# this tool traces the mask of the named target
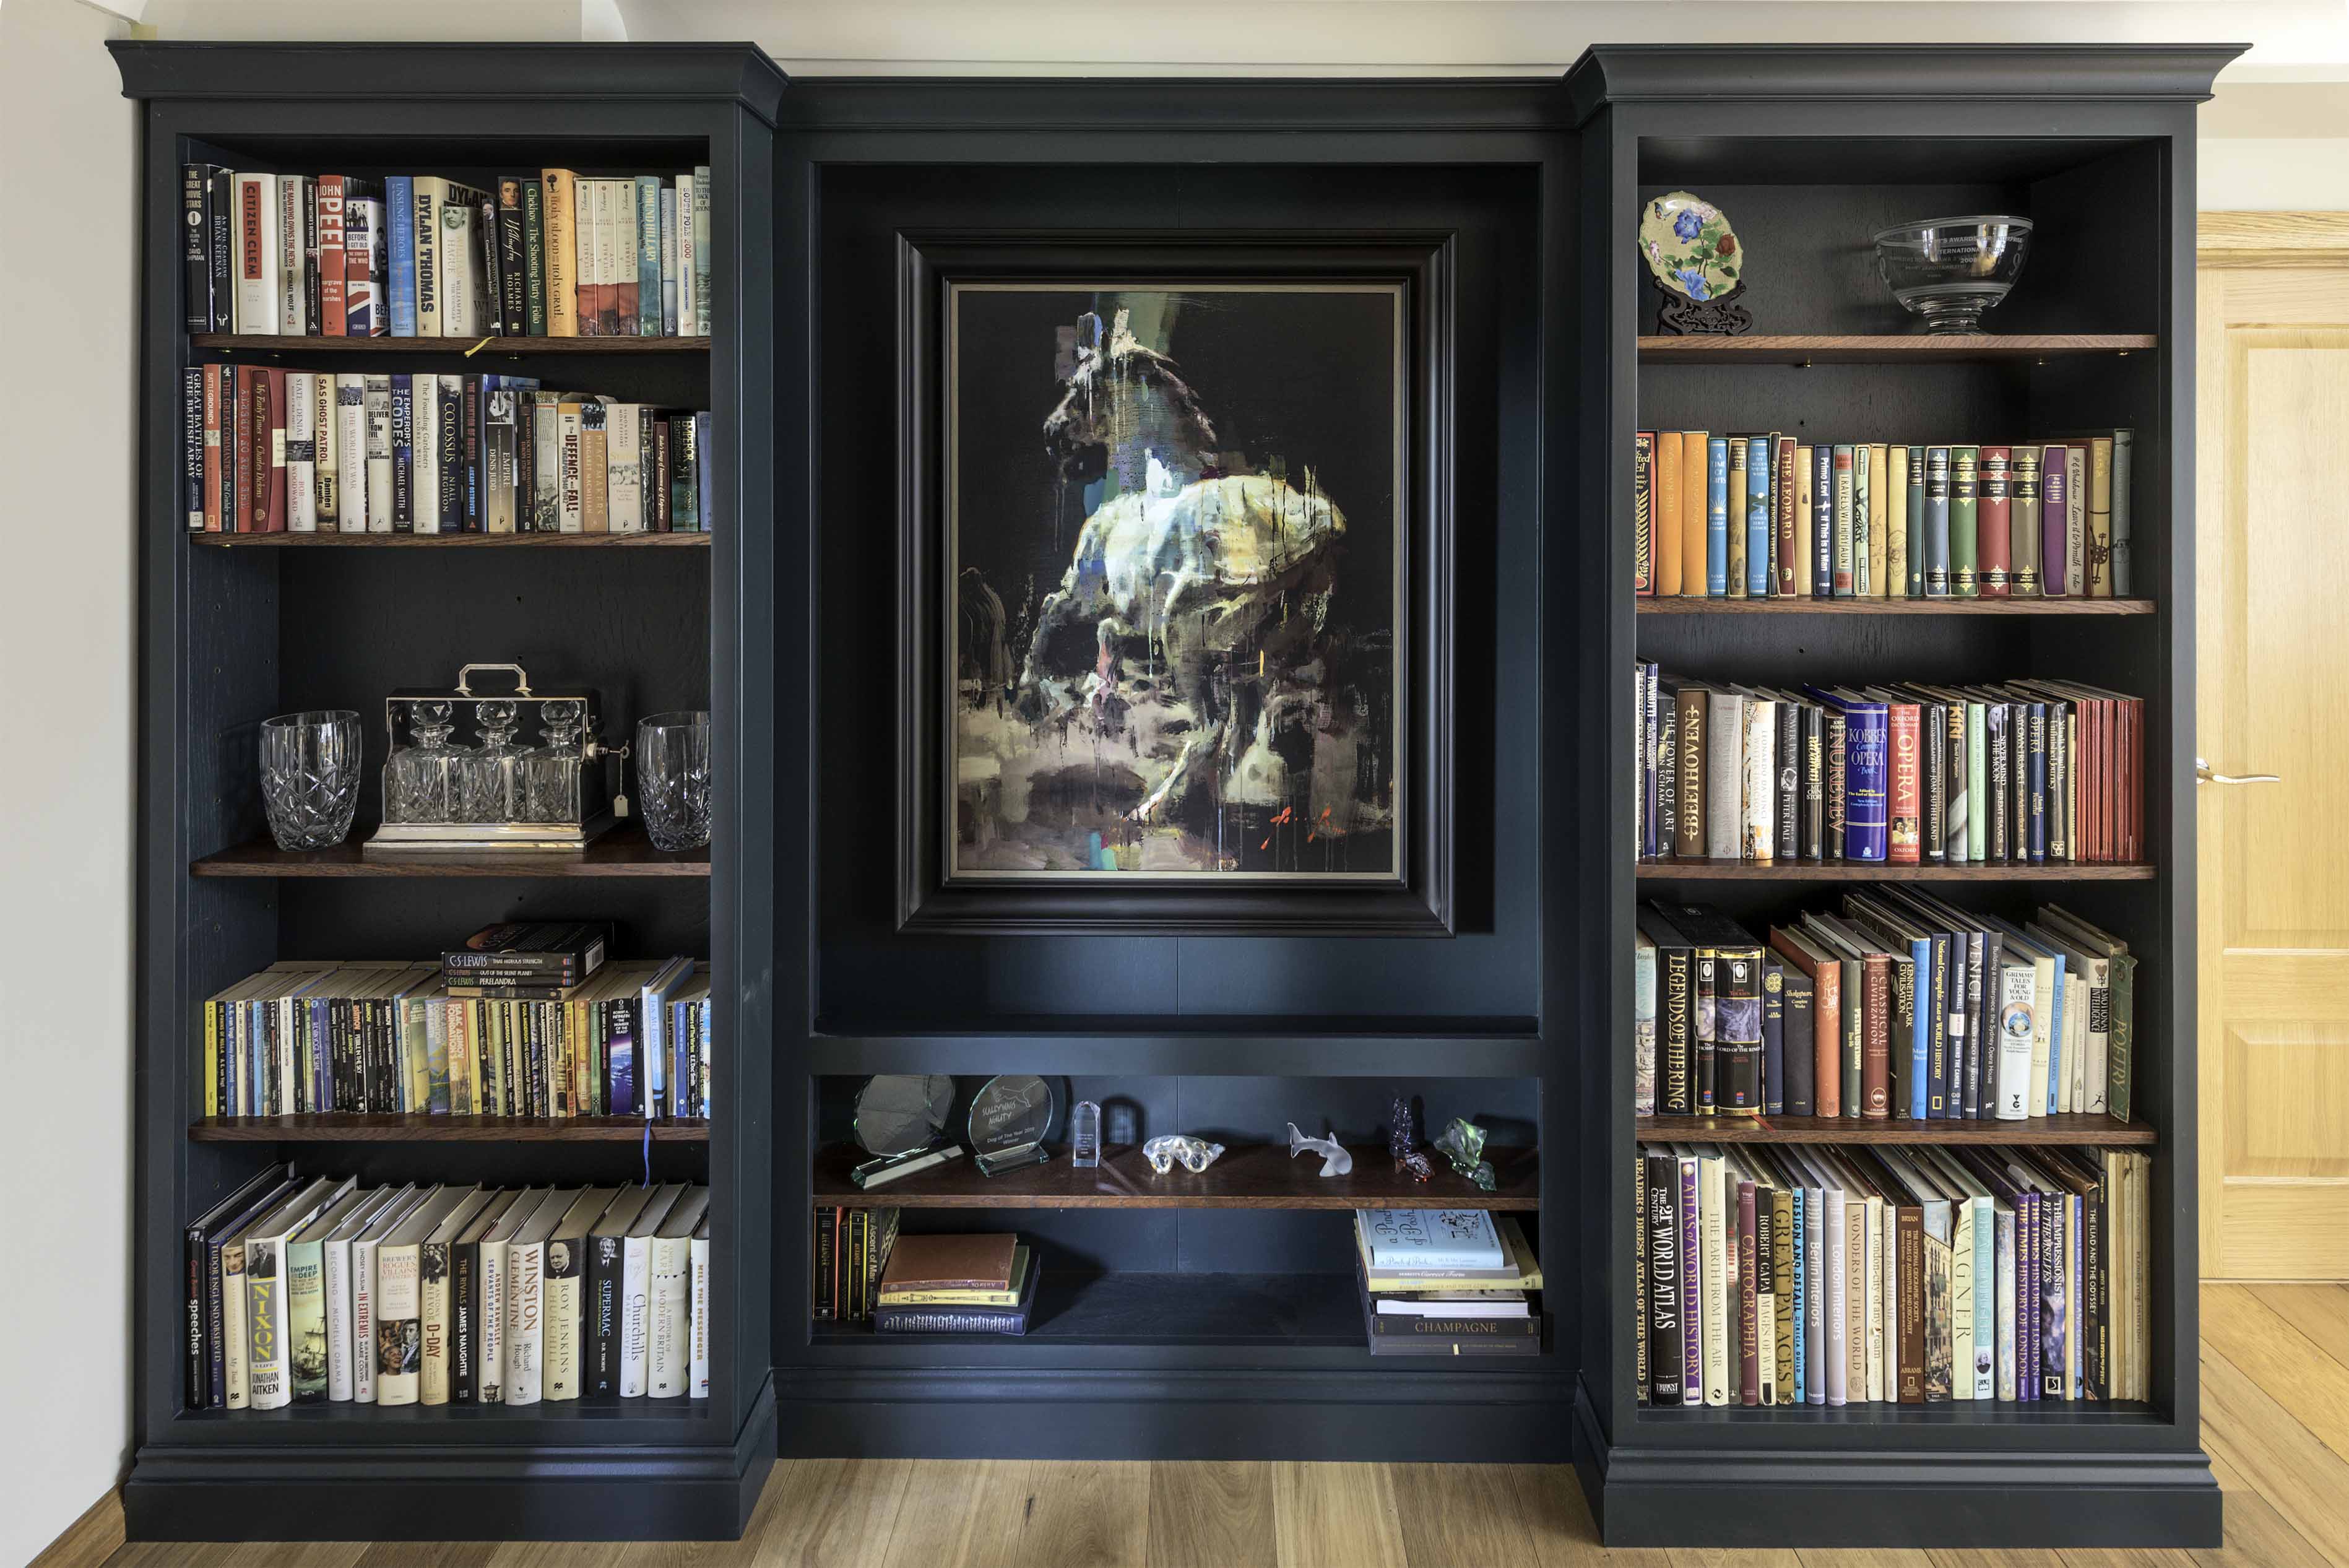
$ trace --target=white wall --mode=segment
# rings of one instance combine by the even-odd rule
[[[69,1306],[11,1293],[0,1345],[0,1563],[28,1559],[118,1479],[129,1438],[129,953],[134,585],[131,573],[133,114],[101,42],[139,17],[163,37],[755,38],[793,73],[1533,74],[1560,71],[1592,40],[2238,39],[2258,45],[2204,115],[2202,207],[2349,208],[2349,9],[2338,0],[2133,1],[1948,5],[1934,0],[1566,5],[1527,0],[873,0],[856,5],[817,0],[110,0],[115,15],[78,0],[6,0],[0,9],[0,363],[7,367],[0,427],[19,434],[5,473],[5,610],[0,621],[0,732],[10,743],[0,856],[0,1075],[15,1107],[5,1169],[38,1178],[15,1192],[11,1248],[73,1291]]]
[[[101,42],[128,29],[109,15],[64,0],[9,0],[0,10],[0,428],[12,435],[0,472],[0,732],[7,751],[0,798],[0,1081],[8,1095],[9,1255],[36,1262],[42,1291],[11,1286],[0,1334],[0,1563],[25,1563],[118,1480],[129,1435],[130,773],[132,759],[131,467],[134,113]]]

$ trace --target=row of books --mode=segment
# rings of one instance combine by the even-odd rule
[[[1831,911],[1804,911],[1758,942],[1743,925],[1705,906],[1654,904],[1636,911],[1634,976],[1635,1114],[1641,1116],[1774,1116],[1926,1120],[2023,1120],[2073,1113],[2131,1117],[2136,961],[2122,940],[2061,907],[2047,904],[2022,925],[1965,909],[1916,889],[1888,886],[1844,893]]]
[[[1541,1268],[1516,1220],[1479,1210],[1356,1210],[1352,1217],[1357,1259],[1356,1281],[1364,1316],[1367,1347],[1372,1355],[1515,1356],[1539,1354],[1542,1324],[1534,1299],[1542,1288]]]
[[[707,532],[710,524],[709,414],[543,389],[536,379],[490,374],[332,373],[208,363],[183,369],[182,491],[188,530],[212,533],[453,534]]]
[[[555,996],[533,998],[480,994],[486,988],[452,981],[439,964],[404,961],[283,961],[200,1003],[203,1113],[206,1116],[336,1113],[566,1117],[594,1116],[707,1118],[712,1103],[710,983],[708,964],[682,958],[614,962]]]
[[[1653,662],[1634,665],[1639,784],[1632,826],[1640,858],[1739,860],[1762,865],[1798,861],[1948,865],[2137,863],[2144,851],[2143,699],[2075,682],[2034,680],[1974,686],[1904,682],[1853,687],[1756,688],[1668,676]]]
[[[1635,1162],[1639,1381],[1643,1400],[1657,1405],[1760,1406],[1937,1403],[1962,1400],[2113,1402],[2147,1400],[2152,1391],[2150,1155],[2116,1149],[1676,1145],[1645,1151]]]
[[[871,1323],[875,1307],[880,1278],[896,1241],[902,1211],[896,1207],[856,1208],[820,1205],[812,1211],[812,1317],[822,1322]]]
[[[2075,438],[2007,445],[1815,444],[1784,432],[1639,431],[1634,438],[1634,586],[1640,596],[1822,598],[2129,597],[2133,431],[2121,429]]]
[[[274,1409],[295,1404],[462,1405],[708,1397],[709,1355],[708,1188],[693,1186],[499,1189],[463,1184],[364,1188],[353,1177],[304,1176],[281,1164],[260,1173],[186,1228],[189,1408]]]
[[[497,176],[494,191],[433,175],[393,175],[385,179],[241,171],[196,161],[182,165],[185,320],[189,331],[262,335],[475,339],[493,336],[707,337],[711,315],[710,171],[592,179],[561,169]]]

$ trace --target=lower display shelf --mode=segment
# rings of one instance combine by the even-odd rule
[[[1423,1183],[1394,1171],[1383,1149],[1355,1148],[1350,1174],[1322,1179],[1319,1156],[1309,1151],[1292,1157],[1285,1145],[1234,1145],[1204,1172],[1194,1174],[1178,1164],[1164,1176],[1154,1171],[1137,1146],[1105,1147],[1098,1168],[1074,1168],[1058,1145],[1049,1161],[985,1177],[968,1155],[874,1188],[858,1189],[849,1173],[866,1156],[854,1146],[834,1144],[818,1150],[812,1191],[816,1202],[842,1207],[978,1208],[981,1209],[1172,1208],[1350,1210],[1367,1208],[1474,1209],[1529,1211],[1539,1206],[1538,1155],[1531,1148],[1489,1148],[1496,1180],[1495,1190],[1485,1192],[1454,1173],[1432,1154],[1437,1174]]]
[[[1356,1281],[1350,1274],[1123,1272],[1086,1275],[1047,1270],[1040,1282],[1026,1335],[879,1334],[864,1324],[819,1322],[813,1325],[815,1342],[823,1347],[870,1347],[876,1353],[905,1351],[920,1359],[926,1348],[997,1346],[1046,1354],[1053,1346],[1276,1347],[1350,1352],[1350,1359],[1398,1368],[1438,1366],[1452,1372],[1477,1366],[1522,1371],[1538,1363],[1536,1355],[1370,1356]]]
[[[709,1420],[712,1406],[708,1399],[557,1400],[521,1406],[467,1404],[387,1406],[344,1401],[295,1404],[270,1410],[210,1408],[181,1411],[174,1425],[203,1427],[212,1431],[246,1430],[274,1432],[273,1441],[282,1440],[288,1428],[334,1427],[346,1434],[355,1430],[409,1431],[457,1425],[471,1429],[558,1427],[569,1431],[609,1426],[656,1427],[665,1431]]]
[[[1671,1427],[1800,1428],[1806,1427],[2009,1427],[2039,1428],[2067,1424],[2169,1426],[2171,1417],[2159,1407],[2145,1402],[1973,1400],[1917,1405],[1865,1403],[1828,1406],[1641,1407],[1638,1416],[1642,1426]]]

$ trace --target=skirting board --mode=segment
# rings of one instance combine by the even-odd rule
[[[730,1448],[640,1445],[334,1446],[147,1447],[140,1450],[123,1494],[131,1541],[738,1541],[769,1474],[775,1453],[775,1406],[770,1383]]]
[[[1610,1547],[1760,1548],[2214,1548],[2222,1544],[2222,1497],[2203,1453],[2010,1451],[1645,1449],[1608,1448],[1587,1399],[1577,1394],[1572,1457],[1605,1544]]]
[[[1299,1372],[1042,1371],[778,1368],[776,1381],[782,1458],[857,1457],[925,1459],[1565,1462],[1569,1456],[1567,1379],[1552,1374],[1418,1370]]]

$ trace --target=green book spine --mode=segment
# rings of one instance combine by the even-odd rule
[[[1953,597],[1980,597],[1978,537],[1979,479],[1979,447],[1968,445],[1951,447],[1951,494],[1950,511],[1950,545]]]
[[[1926,499],[1926,447],[1913,446],[1907,449],[1906,546],[1906,595],[1912,598],[1925,597],[1925,535],[1923,520]]]
[[[2133,981],[2136,960],[2134,955],[2121,954],[2112,959],[2108,991],[2110,1021],[2107,1048],[2107,1107],[2109,1114],[2126,1123],[2131,1116],[2134,1034]]]
[[[1986,860],[1988,846],[1987,740],[1983,703],[1969,702],[1966,714],[1966,753],[1967,786],[1970,804],[1967,824],[1969,862],[1979,866]]]
[[[1877,477],[1871,472],[1871,449],[1867,443],[1855,443],[1852,448],[1852,557],[1853,592],[1855,597],[1878,597],[1883,587],[1873,580],[1871,559],[1874,544],[1870,514],[1871,499]]]
[[[536,179],[524,181],[522,189],[524,236],[525,333],[537,337],[547,335],[546,285],[543,182]]]

